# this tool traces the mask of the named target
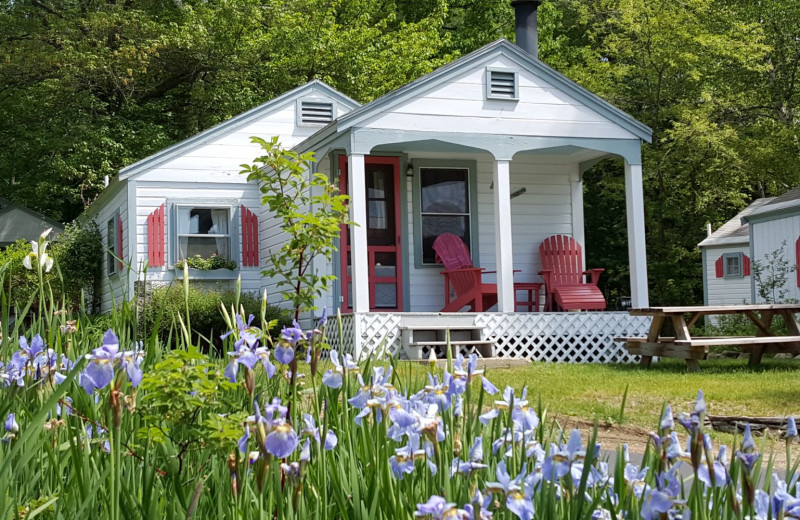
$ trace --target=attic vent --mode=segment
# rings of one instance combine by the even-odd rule
[[[334,120],[334,107],[332,102],[302,100],[300,104],[300,123],[306,125],[328,124]]]
[[[517,73],[513,71],[507,70],[487,69],[487,99],[507,99],[514,100],[518,99],[518,94]]]

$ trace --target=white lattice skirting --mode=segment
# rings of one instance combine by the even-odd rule
[[[461,313],[457,314],[419,313],[367,313],[342,316],[342,334],[340,339],[338,326],[333,320],[328,330],[328,338],[331,348],[350,352],[362,359],[368,355],[406,357],[401,351],[400,328],[423,319],[426,324],[439,323],[443,326],[451,325],[456,315],[461,323],[467,321],[482,329],[482,339],[494,342],[494,355],[498,357],[529,359],[539,361],[583,363],[626,363],[638,361],[638,357],[628,355],[623,343],[614,341],[614,337],[646,336],[650,325],[650,317],[632,316],[624,312],[566,313]]]

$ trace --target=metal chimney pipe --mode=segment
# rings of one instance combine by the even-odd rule
[[[512,0],[511,4],[515,11],[515,27],[516,45],[538,58],[538,24],[537,9],[542,2],[539,0]]]

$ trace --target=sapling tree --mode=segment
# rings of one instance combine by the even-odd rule
[[[347,195],[341,194],[325,175],[313,172],[312,167],[315,160],[312,153],[301,154],[282,148],[276,136],[269,140],[253,137],[251,141],[262,146],[263,155],[255,158],[252,165],[243,164],[241,173],[246,174],[249,180],[258,182],[262,196],[262,203],[283,223],[282,227],[288,238],[278,250],[270,252],[268,265],[262,272],[266,276],[275,279],[278,287],[283,289],[284,298],[291,301],[297,319],[301,311],[315,310],[314,300],[328,290],[336,276],[328,273],[319,273],[313,269],[315,259],[321,256],[330,262],[336,249],[335,242],[339,236],[341,225],[347,223]]]
[[[785,253],[786,241],[784,240],[780,247],[769,253],[765,254],[763,259],[753,261],[751,270],[753,274],[756,290],[760,298],[767,303],[785,302],[788,290],[786,285],[789,275],[797,270],[797,265],[790,264]]]

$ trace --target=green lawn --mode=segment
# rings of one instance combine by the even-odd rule
[[[529,400],[534,406],[540,395],[543,404],[551,414],[572,416],[601,422],[617,420],[627,384],[629,390],[623,423],[651,429],[656,427],[662,405],[665,401],[671,404],[674,412],[690,412],[699,389],[703,389],[708,406],[708,413],[718,415],[777,416],[800,414],[800,361],[764,359],[760,367],[750,368],[745,360],[726,359],[702,361],[700,373],[687,373],[685,363],[677,360],[663,360],[644,370],[635,365],[569,364],[535,363],[523,367],[489,370],[486,375],[500,389],[508,385],[518,388],[527,385]]]

